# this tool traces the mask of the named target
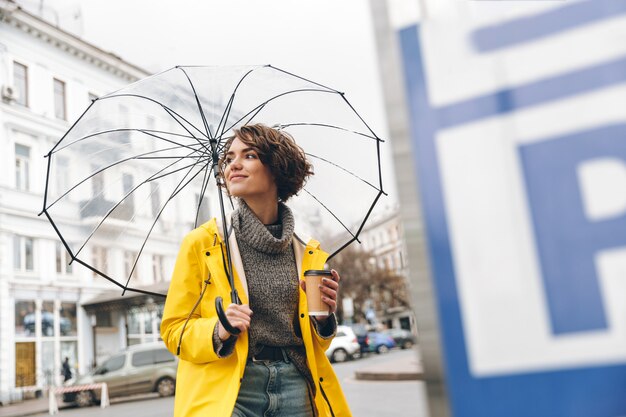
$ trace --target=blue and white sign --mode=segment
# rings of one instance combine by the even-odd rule
[[[502,20],[494,15],[480,20],[431,21],[399,31],[412,121],[412,137],[430,248],[450,404],[454,417],[626,416],[626,40],[626,2],[610,0],[555,2],[538,12],[521,14]]]

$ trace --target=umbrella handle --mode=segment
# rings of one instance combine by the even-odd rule
[[[226,316],[225,311],[223,307],[223,301],[222,297],[218,296],[215,300],[216,311],[220,322],[226,331],[231,334],[236,336],[240,334],[241,330],[231,325]]]

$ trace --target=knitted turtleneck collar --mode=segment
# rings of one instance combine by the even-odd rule
[[[282,202],[278,202],[278,224],[282,225],[282,235],[278,238],[274,237],[268,229],[257,217],[254,213],[244,201],[240,199],[238,208],[233,212],[232,219],[232,224],[237,234],[237,238],[242,240],[260,252],[276,254],[284,252],[288,248],[291,243],[294,231],[294,219],[291,210]]]

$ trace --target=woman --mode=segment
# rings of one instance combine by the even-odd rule
[[[238,199],[238,207],[231,216],[228,238],[233,262],[235,286],[242,301],[242,305],[230,304],[225,311],[230,324],[242,331],[238,336],[232,336],[223,327],[216,316],[214,300],[218,296],[230,301],[230,289],[224,269],[224,239],[221,226],[213,219],[189,233],[183,240],[168,293],[161,325],[162,338],[170,351],[179,354],[175,407],[175,416],[248,417],[267,415],[297,417],[351,415],[335,374],[325,354],[337,327],[335,315],[339,276],[336,271],[322,284],[323,299],[333,314],[322,318],[309,318],[302,273],[309,269],[323,269],[328,254],[321,250],[319,242],[312,240],[305,244],[295,236],[293,215],[284,202],[299,191],[312,171],[303,152],[286,133],[259,124],[241,127],[226,145],[227,151],[219,164],[228,192]],[[200,297],[200,305],[193,309]]]

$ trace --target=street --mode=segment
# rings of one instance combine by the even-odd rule
[[[406,360],[410,362],[415,356],[415,352],[411,350],[395,350],[383,355],[372,354],[364,358],[333,365],[343,388],[354,417],[427,417],[426,398],[424,383],[420,381],[361,381],[354,378],[355,371],[368,367],[383,364],[388,361]],[[117,417],[140,417],[144,416],[159,417],[169,417],[173,415],[174,397],[167,398],[154,398],[126,401],[113,401],[111,407],[103,409],[98,407],[61,409],[59,415],[71,417],[109,416],[113,414]],[[49,415],[46,413],[37,415],[43,417]]]
[[[423,381],[363,381],[354,379],[355,371],[367,367],[382,364],[388,361],[406,358],[407,362],[415,357],[415,352],[411,349],[408,350],[393,350],[383,355],[371,354],[365,358],[334,365],[334,369],[340,381],[354,417],[427,417],[426,392]]]

